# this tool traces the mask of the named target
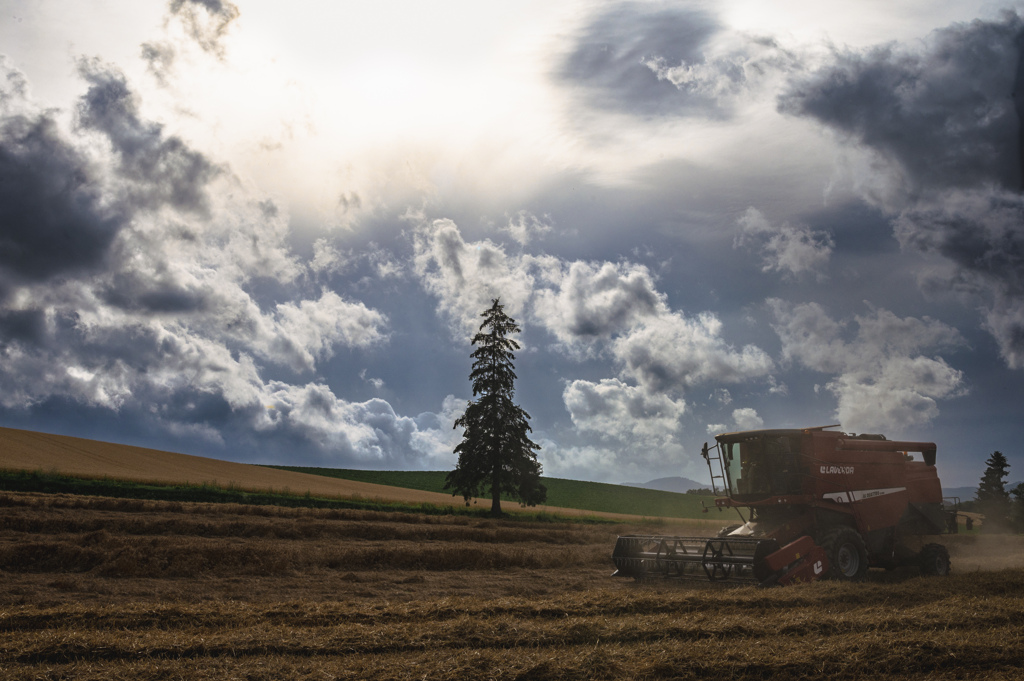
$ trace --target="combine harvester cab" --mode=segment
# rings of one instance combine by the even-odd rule
[[[740,579],[769,587],[826,578],[853,580],[861,579],[869,567],[894,568],[913,564],[929,575],[948,575],[949,557],[944,545],[932,543],[913,549],[921,537],[957,532],[956,512],[944,510],[940,480],[935,469],[936,447],[934,443],[891,441],[878,434],[851,435],[823,427],[805,429],[748,431],[718,435],[714,448],[705,444],[702,453],[710,469],[714,492],[725,494],[714,502],[720,509],[733,508],[740,514],[741,524],[723,528],[718,537],[619,536],[613,553],[616,575],[641,579],[656,577],[700,577],[716,581]]]

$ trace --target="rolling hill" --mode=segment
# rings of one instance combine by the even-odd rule
[[[64,474],[89,478],[106,478],[138,482],[168,484],[207,484],[253,491],[289,492],[293,494],[432,504],[442,507],[461,505],[463,501],[433,487],[418,489],[327,474],[317,474],[257,465],[231,462],[203,457],[59,435],[0,427],[0,469]],[[565,515],[592,515],[630,521],[642,519],[639,514],[600,511],[591,503],[576,507],[538,506],[529,510]],[[489,508],[490,500],[475,500],[478,505]],[[515,512],[520,506],[510,503],[504,510]],[[593,493],[589,497],[599,498],[601,494]]]
[[[606,512],[646,517],[701,519],[718,525],[731,523],[733,516],[723,522],[723,514],[715,508],[710,496],[687,495],[656,489],[647,489],[622,485],[542,477],[542,482],[547,487],[547,503],[554,507]],[[409,488],[442,493],[447,471],[372,471],[324,468],[278,467],[287,470]],[[702,501],[713,512],[703,513]],[[513,507],[516,503],[508,500]]]
[[[665,491],[679,493],[685,493],[692,489],[711,489],[710,483],[704,483],[696,481],[692,479],[678,476],[671,476],[652,480],[645,483],[631,482],[622,483],[623,486]]]

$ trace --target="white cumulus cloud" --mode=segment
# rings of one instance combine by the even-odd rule
[[[861,432],[898,431],[933,420],[939,413],[937,400],[958,396],[965,392],[962,372],[953,368],[941,356],[925,356],[926,351],[960,346],[965,342],[955,329],[936,320],[898,317],[890,311],[877,309],[864,316],[855,316],[856,332],[851,339],[847,330],[851,324],[832,320],[820,305],[813,303],[796,305],[772,298],[769,302],[776,321],[773,327],[782,341],[783,357],[816,371],[833,375],[826,387],[838,400],[836,416],[846,429]]]
[[[691,319],[675,312],[642,321],[613,342],[613,354],[623,365],[622,373],[653,391],[680,390],[708,382],[725,383],[737,383],[766,376],[775,367],[771,359],[761,348],[749,345],[737,350],[721,337],[721,322],[714,314],[702,313]]]
[[[511,316],[518,318],[532,293],[533,279],[519,258],[507,255],[503,247],[488,240],[467,244],[455,223],[446,219],[439,219],[420,227],[416,232],[414,264],[416,273],[426,289],[438,298],[440,309],[460,332],[469,335],[475,333],[480,324],[480,313],[490,306],[491,300],[500,299]]]
[[[794,277],[807,273],[813,273],[823,279],[823,270],[829,260],[834,244],[830,236],[825,232],[813,230],[806,226],[788,224],[772,225],[758,209],[751,207],[737,220],[740,231],[734,242],[734,246],[747,248],[761,252],[763,256],[762,272],[778,272],[787,277]]]
[[[563,399],[574,423],[580,431],[596,433],[602,437],[630,441],[637,438],[650,439],[662,439],[673,436],[679,429],[679,418],[687,411],[684,399],[675,399],[663,394],[649,394],[640,388],[628,385],[617,379],[604,379],[597,383],[581,380],[571,381],[563,391]]]
[[[569,351],[584,354],[593,353],[595,341],[606,341],[615,334],[626,332],[640,320],[667,311],[663,295],[656,290],[654,280],[647,268],[641,265],[574,261],[560,264],[557,268],[548,267],[542,280],[543,286],[535,294],[534,315]]]
[[[762,418],[758,415],[756,410],[752,408],[739,408],[732,411],[732,418],[737,430],[755,430],[763,427],[764,423]]]

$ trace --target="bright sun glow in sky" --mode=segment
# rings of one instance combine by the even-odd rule
[[[366,162],[385,165],[369,175],[404,173],[427,185],[456,176],[486,193],[491,183],[503,186],[517,176],[526,180],[571,167],[595,172],[602,182],[630,182],[631,170],[667,157],[706,159],[746,153],[747,142],[737,143],[735,127],[695,122],[653,122],[654,129],[639,129],[612,113],[589,112],[584,123],[568,105],[577,93],[555,90],[550,81],[553,59],[565,52],[564,40],[578,30],[579,17],[593,11],[594,3],[360,2],[312,2],[293,6],[261,0],[252,0],[224,36],[223,44],[232,57],[213,64],[198,49],[178,56],[183,65],[170,93],[146,89],[146,112],[204,147],[214,148],[265,189],[283,193],[322,215],[332,213],[337,180],[347,178],[356,192],[367,172],[352,170]],[[128,3],[117,11],[117,23],[93,1],[65,7],[6,2],[22,21],[5,24],[1,37],[15,61],[24,58],[40,63],[47,78],[34,88],[38,96],[58,102],[82,87],[73,77],[72,56],[96,54],[120,63],[142,83],[146,79],[138,54],[140,39],[161,29],[180,34],[183,28],[167,24],[160,3]],[[800,42],[827,40],[836,45],[865,45],[919,35],[922,17],[940,24],[974,16],[967,3],[923,1],[903,3],[826,3],[797,0],[770,3],[730,0],[703,6],[717,9],[724,24],[753,35],[786,35]],[[809,135],[771,121],[760,127],[757,106],[750,113],[751,137],[814,144]],[[592,132],[581,140],[572,130],[586,123]]]

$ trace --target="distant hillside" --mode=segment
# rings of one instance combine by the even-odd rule
[[[963,486],[965,487],[943,488],[942,491],[943,497],[958,497],[962,501],[973,500],[977,490],[977,486]]]
[[[944,497],[959,497],[961,501],[966,501],[973,500],[977,492],[977,486],[962,486],[964,487],[947,488],[943,488],[942,492]],[[1014,489],[1017,485],[1022,483],[1019,481],[1005,483],[1004,488],[1008,491]]]
[[[688,478],[677,476],[654,479],[645,483],[626,482],[621,484],[625,486],[679,493],[685,493],[691,489],[711,489],[710,483],[699,482]]]

